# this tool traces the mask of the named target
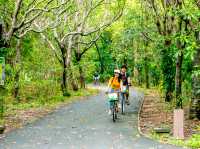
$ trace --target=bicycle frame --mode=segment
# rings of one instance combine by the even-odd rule
[[[119,101],[115,100],[114,101],[110,101],[111,106],[112,116],[113,122],[115,122],[117,118],[117,102]]]
[[[121,97],[121,113],[124,114],[124,110],[125,112],[124,108],[125,110],[125,102],[127,95],[126,97],[127,91],[127,86],[123,86],[122,88]]]
[[[113,122],[115,122],[117,118],[117,107],[118,109],[117,103],[119,99],[119,93],[110,93],[108,96],[110,100],[109,103],[110,101],[110,108],[112,112],[112,116]]]

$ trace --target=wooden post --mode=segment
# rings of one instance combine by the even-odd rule
[[[184,139],[184,113],[183,109],[175,109],[174,111],[174,115],[173,120],[174,118],[173,125],[173,136],[178,139]]]

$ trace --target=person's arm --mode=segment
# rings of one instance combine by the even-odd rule
[[[127,76],[128,85],[131,86],[131,82],[130,75],[128,73]]]
[[[107,94],[110,90],[111,85],[112,83],[112,79],[113,79],[112,77],[109,81],[106,91]]]
[[[123,82],[124,81],[120,80],[120,91],[124,90],[123,89]]]
[[[131,81],[130,77],[126,78],[128,79],[128,85],[131,85]]]

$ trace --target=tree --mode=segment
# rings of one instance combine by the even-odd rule
[[[200,119],[200,72],[200,47],[200,32],[198,28],[195,28],[195,33],[196,43],[197,45],[196,50],[194,55],[193,64],[193,69],[194,73],[192,79],[192,98],[190,108],[190,118],[196,118]],[[196,1],[196,4],[199,11],[200,8],[200,1]],[[200,24],[200,17],[198,17],[198,21],[197,26],[199,26]]]
[[[112,16],[110,20],[102,20],[102,14],[99,10],[103,10],[105,5],[110,5],[113,3],[107,3],[103,0],[98,1],[72,1],[68,4],[69,6],[67,10],[65,6],[59,10],[54,11],[53,13],[55,17],[52,17],[52,23],[54,19],[59,21],[57,21],[59,25],[54,26],[51,30],[51,34],[42,33],[43,38],[47,40],[50,46],[53,50],[58,60],[61,64],[63,68],[62,83],[62,90],[64,95],[67,90],[67,77],[70,72],[70,65],[72,64],[73,54],[74,54],[76,63],[74,63],[78,65],[80,76],[80,84],[84,89],[85,84],[82,67],[81,68],[80,62],[82,57],[94,44],[99,38],[102,31],[109,26],[121,16],[123,8],[118,11]],[[53,40],[47,39],[52,35],[54,36]],[[95,22],[91,21],[96,17],[97,17]],[[40,28],[38,24],[35,25]]]
[[[24,0],[18,0],[14,3],[10,1],[4,2],[4,8],[3,10],[7,8],[8,7],[14,7],[12,8],[11,8],[11,12],[7,11],[2,11],[3,17],[4,15],[3,26],[4,26],[3,31],[3,35],[4,45],[5,47],[10,46],[11,38],[12,40],[13,36],[20,37],[24,36],[27,32],[31,31],[35,31],[32,25],[33,25],[33,22],[38,19],[41,15],[54,9],[59,6],[56,6],[55,8],[55,0],[32,0],[28,1]],[[12,17],[11,18],[8,16],[12,15]],[[51,5],[54,4],[54,6]],[[11,22],[11,24],[8,23]]]
[[[23,39],[27,34],[28,33],[32,31],[35,32],[42,32],[37,30],[34,27],[33,22],[40,18],[40,17],[46,13],[58,8],[66,3],[67,2],[65,2],[60,5],[56,5],[55,0],[29,0],[31,1],[23,0],[17,0],[14,4],[12,1],[4,2],[4,9],[7,11],[2,11],[3,16],[3,34],[1,37],[1,49],[5,49],[5,52],[9,50],[5,48],[9,48],[12,47],[11,43],[13,40],[17,40],[16,43],[17,41],[16,51],[13,52],[16,56],[14,64],[13,69],[17,69],[15,70],[13,94],[16,99],[18,97],[19,87],[19,82],[21,67],[21,54],[20,50],[21,46],[21,42]],[[11,18],[8,16],[12,16]],[[10,21],[11,23],[8,22]]]

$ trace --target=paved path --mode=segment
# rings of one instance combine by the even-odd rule
[[[111,117],[107,113],[107,106],[105,100],[105,96],[103,92],[96,96],[90,97],[86,100],[78,101],[72,104],[62,108],[45,117],[44,118],[15,131],[8,134],[4,139],[0,141],[0,149],[182,149],[174,146],[161,144],[151,140],[141,137],[139,137],[137,129],[137,113],[139,105],[143,95],[131,89],[131,105],[126,109],[126,113],[124,116],[120,115],[116,123],[113,123]]]

